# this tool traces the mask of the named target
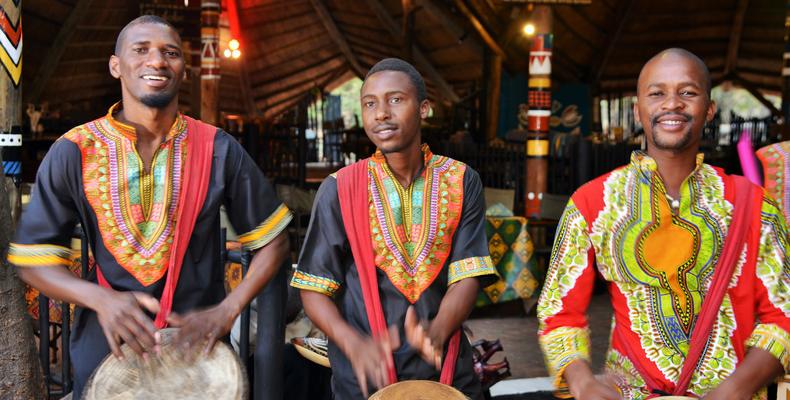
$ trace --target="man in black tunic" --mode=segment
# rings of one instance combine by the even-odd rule
[[[75,375],[74,398],[79,398],[89,375],[109,352],[121,357],[120,344],[125,343],[144,357],[158,349],[157,329],[168,325],[182,328],[175,342],[187,348],[199,346],[208,353],[218,338],[228,333],[237,314],[277,272],[288,252],[288,239],[283,230],[291,219],[290,211],[275,197],[274,190],[238,142],[221,130],[178,113],[178,89],[185,75],[180,36],[164,19],[146,15],[132,21],[122,30],[109,64],[112,75],[121,81],[122,101],[112,106],[104,117],[72,129],[52,145],[38,172],[30,203],[22,218],[9,252],[9,261],[17,266],[21,278],[48,296],[78,305],[70,348]],[[232,293],[225,297],[219,243],[220,229],[219,210],[223,203],[244,247],[255,251],[248,274]],[[69,264],[71,235],[77,222],[84,228],[96,266],[87,281],[77,278],[64,267]],[[146,311],[157,315],[153,321]]]
[[[397,380],[422,379],[439,380],[444,357],[454,357],[446,351],[454,337],[457,349],[454,373],[447,381],[471,398],[481,398],[481,386],[474,373],[471,347],[459,328],[472,308],[479,286],[478,278],[490,278],[497,274],[490,260],[484,228],[484,201],[479,175],[463,163],[432,153],[427,145],[421,144],[420,123],[427,115],[430,107],[422,78],[412,66],[402,60],[386,59],[374,66],[367,75],[361,91],[362,118],[366,133],[378,148],[374,155],[327,178],[319,189],[298,266],[291,284],[301,289],[304,308],[310,318],[330,338],[329,355],[333,375],[332,388],[337,399],[365,399],[369,388],[381,388],[393,381],[389,374],[393,367]],[[374,274],[382,311],[390,332],[372,333],[368,309],[372,303],[360,287],[366,284],[352,249],[356,245],[373,247]],[[352,185],[363,205],[356,216],[370,224],[370,235],[359,240],[350,238],[345,227],[353,222],[340,211],[351,198],[343,194],[344,185]],[[357,181],[342,180],[351,167],[365,169]],[[401,346],[399,337],[407,338]],[[431,322],[417,323],[418,318]]]

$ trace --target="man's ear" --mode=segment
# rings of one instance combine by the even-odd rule
[[[421,119],[425,119],[428,117],[431,107],[430,100],[426,99],[421,102],[419,107],[420,111],[420,115]]]
[[[119,79],[121,75],[120,70],[119,59],[116,55],[112,55],[109,60],[109,67],[110,73],[114,78]]]
[[[713,119],[715,115],[717,109],[717,105],[715,101],[711,100],[706,113],[706,122],[711,122]]]

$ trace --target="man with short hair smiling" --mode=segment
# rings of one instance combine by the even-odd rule
[[[430,109],[421,75],[409,64],[399,59],[384,59],[370,69],[361,90],[362,118],[365,132],[378,149],[373,156],[343,169],[323,182],[317,195],[310,224],[292,285],[300,288],[306,314],[328,336],[333,390],[336,399],[364,399],[369,392],[400,380],[421,379],[437,380],[457,388],[472,399],[481,399],[480,383],[474,373],[471,348],[460,328],[471,310],[479,287],[478,278],[489,278],[496,274],[489,256],[484,227],[484,205],[481,182],[477,173],[462,163],[433,153],[421,141],[420,124]],[[408,344],[401,344],[400,337],[405,337]]]
[[[238,313],[274,275],[288,254],[288,236],[282,232],[292,217],[289,211],[274,195],[274,190],[239,143],[224,131],[178,113],[178,90],[186,73],[179,35],[171,25],[159,17],[145,15],[132,21],[119,33],[115,53],[109,60],[110,74],[121,82],[122,101],[112,106],[104,117],[70,130],[52,145],[38,172],[30,203],[22,218],[7,258],[18,267],[20,278],[50,297],[78,305],[70,348],[75,377],[74,398],[79,398],[87,379],[99,363],[110,352],[121,358],[120,344],[124,343],[145,358],[159,347],[157,329],[168,325],[181,328],[175,342],[188,349],[210,351],[217,340],[228,333]],[[246,277],[232,293],[225,297],[223,269],[219,262],[219,207],[224,203],[244,248],[256,251]],[[80,223],[89,241],[90,255],[96,264],[87,281],[77,278],[64,267],[70,262],[70,240],[75,224]]]
[[[765,398],[764,386],[790,367],[790,272],[786,223],[776,204],[746,179],[725,174],[722,170],[703,163],[703,155],[698,153],[704,124],[712,119],[716,108],[710,98],[710,77],[704,62],[684,49],[666,49],[649,60],[639,74],[635,116],[643,125],[647,140],[647,152],[635,151],[630,164],[585,184],[571,197],[558,228],[550,264],[538,307],[539,338],[549,369],[560,392],[581,399],[643,399],[649,396],[673,394],[719,399]],[[614,313],[610,348],[606,360],[606,379],[596,379],[590,368],[590,342],[586,313],[596,275],[595,265],[608,286]]]

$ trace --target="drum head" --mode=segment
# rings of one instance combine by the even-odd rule
[[[466,400],[467,398],[458,390],[450,386],[438,382],[425,380],[408,380],[389,385],[370,396],[369,400]]]
[[[89,400],[176,399],[199,399],[242,400],[247,399],[247,382],[246,373],[235,352],[225,343],[217,342],[213,350],[208,356],[198,355],[194,362],[186,362],[172,343],[177,329],[170,328],[161,330],[161,348],[159,356],[151,354],[147,362],[137,355],[125,344],[121,348],[125,359],[119,360],[110,353],[94,372],[86,385],[84,399]]]
[[[663,400],[698,400],[698,399],[694,397],[682,396],[659,396],[652,399],[656,400],[660,399]]]

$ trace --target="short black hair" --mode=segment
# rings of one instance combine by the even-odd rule
[[[128,30],[135,25],[146,24],[158,24],[166,26],[172,29],[181,39],[177,29],[169,22],[163,18],[155,15],[150,15],[146,14],[138,17],[126,24],[117,36],[114,50],[115,56],[120,53],[122,44]]]
[[[640,79],[646,66],[666,54],[673,54],[690,60],[700,68],[704,76],[702,84],[704,85],[704,89],[710,100],[711,96],[712,82],[708,67],[706,65],[702,59],[693,53],[683,48],[668,48],[658,53],[646,62],[640,71],[639,77]]]
[[[413,65],[401,59],[395,58],[387,58],[378,62],[370,69],[365,77],[365,81],[372,75],[378,72],[385,71],[396,71],[404,73],[407,75],[415,88],[417,92],[418,100],[420,102],[427,99],[427,93],[425,84],[423,78]]]

